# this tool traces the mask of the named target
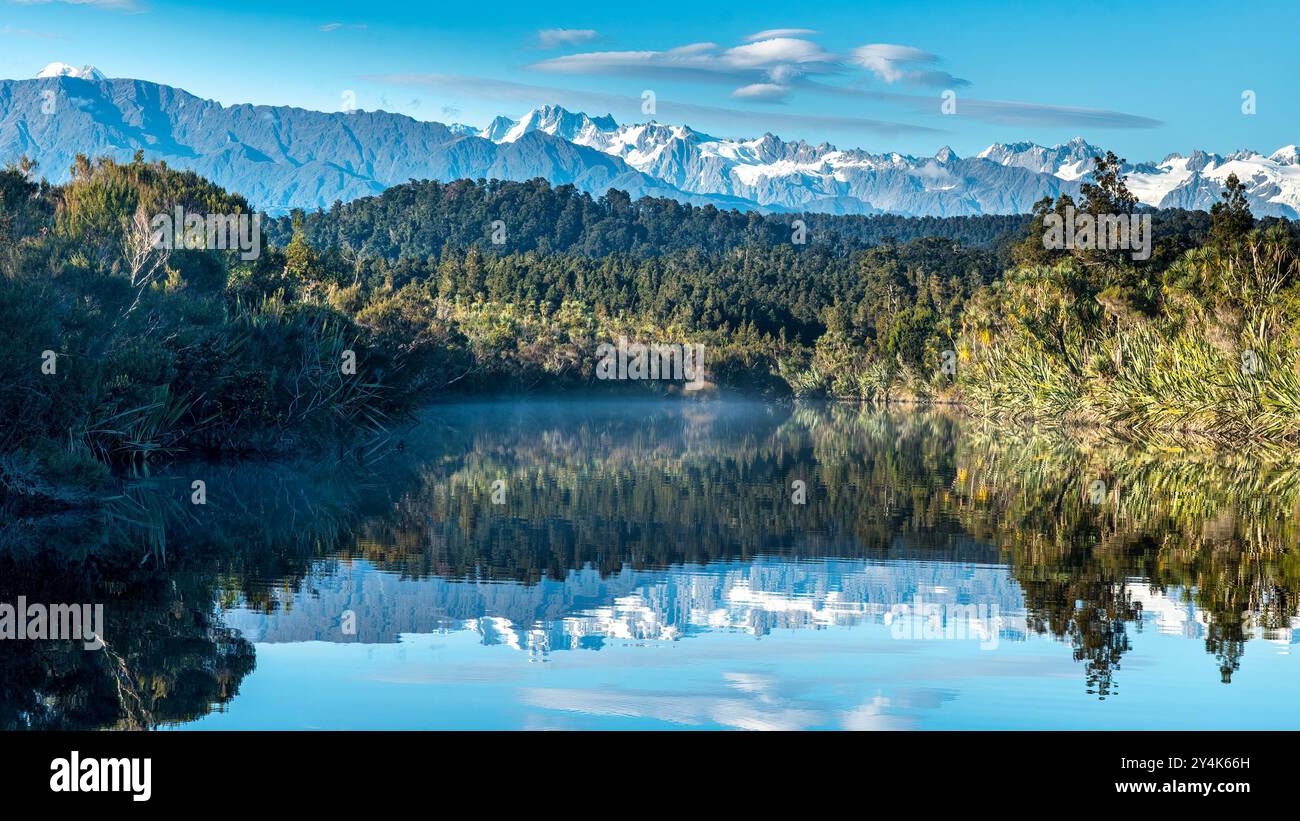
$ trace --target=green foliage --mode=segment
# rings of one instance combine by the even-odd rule
[[[137,160],[127,165],[79,158],[72,182],[57,188],[31,182],[21,167],[0,171],[0,224],[10,237],[0,256],[0,319],[11,331],[0,353],[0,413],[6,421],[0,440],[0,505],[28,508],[81,501],[84,487],[104,478],[104,467],[145,468],[152,458],[184,450],[281,450],[330,436],[375,430],[409,401],[395,375],[401,369],[383,350],[367,346],[368,332],[345,315],[315,300],[310,270],[289,267],[283,254],[271,250],[251,265],[229,250],[161,250],[151,244],[150,218],[180,207],[191,213],[248,213],[248,204],[192,175]],[[347,348],[357,349],[357,376],[342,374],[339,359]]]
[[[71,183],[57,187],[32,181],[30,163],[0,171],[0,322],[12,331],[1,352],[0,505],[59,504],[59,486],[92,486],[110,468],[142,469],[159,456],[184,451],[280,451],[384,433],[415,404],[443,394],[567,390],[680,390],[662,383],[597,384],[596,347],[614,341],[705,344],[707,386],[772,396],[798,395],[870,401],[962,402],[979,413],[1122,429],[1136,435],[1179,429],[1220,437],[1300,439],[1300,234],[1293,223],[1251,219],[1240,184],[1233,181],[1211,215],[1174,211],[1155,213],[1156,253],[1141,263],[1111,252],[1048,251],[1042,244],[1043,219],[1074,201],[1039,202],[1032,217],[923,220],[808,216],[808,244],[791,243],[789,215],[740,214],[611,192],[599,199],[541,182],[412,183],[346,206],[271,221],[262,255],[248,262],[231,250],[159,250],[150,242],[150,216],[174,211],[247,214],[249,204],[198,177],[137,159],[127,165],[78,157]],[[1097,159],[1097,182],[1084,187],[1080,208],[1123,212],[1136,207],[1113,155]],[[487,227],[502,214],[509,216],[505,246],[488,243]],[[1029,231],[1012,251],[1013,228]]]
[[[977,289],[995,279],[1003,253],[934,237],[848,248],[817,238],[802,246],[792,244],[786,224],[777,229],[755,215],[737,224],[738,216],[650,200],[631,203],[612,196],[594,202],[563,187],[553,190],[542,184],[463,184],[418,184],[316,215],[298,215],[276,223],[297,255],[311,254],[313,279],[334,288],[331,304],[344,304],[384,339],[411,340],[409,356],[429,356],[440,346],[455,373],[454,389],[498,391],[590,385],[593,347],[625,333],[632,341],[688,341],[709,345],[710,379],[723,388],[884,400],[894,380],[907,384],[904,395],[930,394],[942,352],[953,348],[962,305]],[[474,237],[457,246],[448,238],[509,204],[513,224],[524,224],[500,250]],[[572,208],[587,221],[564,250],[539,251],[547,245],[543,212]],[[639,236],[653,241],[607,245],[591,239],[597,225],[625,238]],[[554,318],[567,311],[584,313],[581,329],[554,328]],[[716,225],[718,234],[680,251],[683,239]],[[310,252],[303,236],[335,237],[318,252]],[[845,326],[828,330],[827,311],[840,310]],[[399,202],[414,211],[392,210]]]
[[[1129,266],[1091,265],[1075,259],[1049,267],[1018,267],[970,302],[962,318],[960,388],[971,406],[993,416],[1027,418],[1075,426],[1100,426],[1143,437],[1169,431],[1204,436],[1226,443],[1247,440],[1300,441],[1300,345],[1294,330],[1300,315],[1300,239],[1294,226],[1274,224],[1238,235],[1247,223],[1221,208],[1214,213],[1217,242],[1187,251],[1167,269],[1137,273]]]
[[[300,229],[310,244],[317,249],[346,249],[359,256],[380,256],[389,260],[426,259],[449,247],[462,249],[475,244],[484,252],[508,254],[533,251],[541,255],[561,254],[600,257],[616,254],[655,256],[693,251],[712,256],[744,248],[791,244],[793,220],[802,219],[807,227],[807,248],[820,247],[839,257],[878,244],[938,236],[971,247],[997,248],[1023,229],[1026,219],[1020,215],[990,215],[970,217],[841,216],[821,214],[760,214],[686,205],[669,198],[643,198],[633,202],[625,192],[613,190],[596,199],[570,185],[551,186],[545,179],[524,182],[459,180],[452,182],[416,181],[392,187],[379,195],[336,204],[327,211],[284,216],[267,226],[271,243],[284,247]],[[498,218],[507,224],[503,245],[492,245],[490,225]]]

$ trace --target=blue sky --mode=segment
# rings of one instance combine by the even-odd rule
[[[225,2],[219,5],[171,0],[0,0],[0,78],[27,78],[51,61],[95,65],[111,77],[131,77],[174,85],[227,104],[249,102],[339,111],[351,91],[359,108],[397,111],[421,119],[482,125],[499,112],[513,117],[544,101],[640,122],[643,91],[656,94],[656,119],[724,135],[756,136],[764,131],[847,147],[930,155],[946,143],[964,156],[997,141],[1062,142],[1077,134],[1133,160],[1159,159],[1171,151],[1254,149],[1266,152],[1300,140],[1300,102],[1294,4],[1259,0],[1232,14],[1209,2],[1090,3],[850,2],[831,0],[807,4],[758,0],[735,4],[667,1],[643,4],[502,1],[461,3]],[[1242,94],[1254,91],[1256,114],[1242,114]],[[956,114],[941,113],[945,91],[955,93]]]

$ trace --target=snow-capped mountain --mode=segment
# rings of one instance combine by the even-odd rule
[[[667,125],[654,122],[619,126],[610,115],[595,118],[546,105],[515,121],[499,118],[479,134],[498,143],[509,143],[537,130],[621,159],[631,167],[683,191],[744,199],[766,209],[865,214],[887,211],[916,215],[951,215],[1023,212],[1044,196],[1074,190],[1078,185],[1052,176],[985,161],[963,160],[947,147],[933,157],[914,157],[897,153],[875,154],[858,149],[841,150],[827,143],[813,145],[803,141],[786,141],[770,133],[752,139],[715,137],[685,125]]]
[[[693,204],[744,210],[930,216],[1025,213],[1042,197],[1075,194],[1091,176],[1092,157],[1105,152],[1079,138],[1051,148],[1028,143],[997,144],[965,159],[946,146],[931,157],[784,140],[770,132],[756,137],[719,137],[682,124],[618,123],[611,115],[593,116],[552,105],[534,109],[517,120],[499,115],[485,128],[422,121],[381,111],[316,112],[295,108],[220,104],[172,87],[133,79],[108,79],[94,67],[52,63],[34,80],[0,80],[0,165],[27,155],[52,182],[63,182],[77,153],[127,160],[136,152],[203,175],[273,214],[371,195],[411,179],[544,179],[599,195],[614,187],[639,196],[669,197]],[[1225,156],[1198,151],[1125,167],[1129,186],[1145,205],[1205,209],[1218,200],[1226,177],[1233,172],[1246,184],[1253,213],[1300,218],[1300,150],[1290,144],[1266,156],[1249,150]]]
[[[1300,148],[1293,144],[1280,148],[1268,158],[1282,165],[1300,165]]]
[[[1197,150],[1187,155],[1171,154],[1155,163],[1124,163],[1127,187],[1145,205],[1164,208],[1207,209],[1219,200],[1227,178],[1234,173],[1246,187],[1248,200],[1256,216],[1283,216],[1294,219],[1300,216],[1300,152],[1295,145],[1288,145],[1267,156],[1255,151],[1239,151],[1226,156]],[[1065,144],[1047,148],[1030,143],[996,144],[981,152],[980,157],[1007,166],[1021,167],[1069,181],[1091,179],[1091,158],[1105,151],[1076,138]]]
[[[618,129],[618,125],[610,115],[592,118],[583,113],[574,113],[555,105],[547,105],[533,110],[517,121],[499,116],[479,135],[499,143],[512,143],[530,132],[539,131],[579,144],[595,147],[600,141],[600,135]]]
[[[490,125],[479,132],[479,136],[494,142],[502,142],[506,134],[517,124],[516,121],[504,116],[497,116]]]
[[[70,77],[91,81],[100,81],[106,79],[104,74],[91,65],[84,65],[79,69],[66,63],[56,61],[45,66],[36,76],[37,78]]]
[[[27,157],[36,161],[38,172],[53,182],[66,182],[77,154],[128,161],[140,150],[148,160],[165,160],[171,167],[193,171],[234,192],[244,195],[256,207],[276,215],[294,208],[313,209],[374,194],[412,179],[494,179],[524,181],[540,177],[599,196],[613,187],[633,196],[669,197],[699,205],[745,209],[754,205],[741,199],[686,193],[628,166],[618,158],[537,130],[500,145],[476,135],[473,128],[458,128],[380,111],[318,112],[283,106],[223,105],[172,87],[133,79],[108,79],[89,66],[79,70],[56,63],[41,73],[48,76],[27,80],[0,80],[0,166]]]
[[[517,120],[499,117],[479,135],[496,143],[509,143],[537,130],[619,158],[633,168],[684,191],[741,198],[769,208],[840,213],[890,212],[941,216],[986,213],[1027,212],[1041,197],[1077,192],[1079,185],[1092,179],[1093,158],[1106,152],[1080,138],[1050,148],[1027,142],[992,145],[973,158],[963,159],[946,146],[933,157],[919,157],[785,141],[770,133],[754,139],[717,138],[683,125],[666,125],[655,122],[619,126],[610,115],[595,118],[546,105]],[[1129,187],[1144,205],[1205,209],[1218,200],[1228,175],[1234,173],[1245,183],[1256,215],[1300,216],[1300,151],[1292,144],[1266,157],[1256,152],[1239,152],[1228,157],[1200,152],[1169,156],[1160,162],[1125,164]]]
[[[1075,138],[1066,143],[1049,148],[1026,142],[1007,144],[993,144],[976,156],[1007,166],[1014,166],[1041,173],[1047,173],[1062,179],[1076,180],[1088,174],[1093,165],[1093,157],[1103,152],[1080,138]]]
[[[712,630],[766,635],[777,630],[844,628],[888,624],[897,605],[915,603],[917,595],[943,607],[963,601],[978,600],[998,613],[1003,634],[1026,636],[1024,595],[1006,568],[934,561],[912,566],[857,559],[830,560],[812,565],[758,557],[750,566],[721,561],[704,566],[676,566],[660,570],[623,569],[606,575],[589,566],[569,571],[564,579],[545,578],[533,583],[438,578],[399,578],[364,561],[313,573],[297,591],[283,591],[281,605],[271,613],[237,607],[224,613],[224,622],[259,643],[341,640],[336,623],[325,614],[353,610],[359,615],[356,641],[373,644],[399,641],[401,636],[450,630],[478,632],[483,642],[539,652],[599,647],[604,640],[678,641]],[[1150,595],[1152,607],[1163,603],[1158,594]]]

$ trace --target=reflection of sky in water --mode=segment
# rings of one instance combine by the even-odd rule
[[[1206,619],[1177,589],[1158,591],[1135,579],[1127,587],[1142,608],[1141,626],[1129,628],[1133,646],[1116,673],[1118,692],[1103,701],[1086,694],[1082,668],[1067,645],[1027,630],[1022,592],[1004,566],[922,561],[821,560],[804,562],[763,559],[602,574],[588,568],[533,584],[402,578],[363,562],[323,562],[269,615],[235,607],[225,619],[257,644],[257,666],[231,704],[195,725],[214,728],[642,728],[711,727],[757,729],[1140,728],[1144,727],[1271,728],[1300,726],[1293,694],[1292,629],[1277,630],[1248,642],[1247,662],[1226,686],[1201,639]],[[980,605],[998,617],[996,646],[982,648],[979,639],[898,638],[897,606],[915,602],[939,605]],[[355,612],[356,635],[342,634],[343,611]]]

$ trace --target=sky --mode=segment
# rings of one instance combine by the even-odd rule
[[[718,136],[776,135],[878,151],[930,156],[945,145],[966,157],[995,142],[1031,141],[1051,146],[1079,135],[1132,161],[1159,160],[1171,152],[1261,150],[1300,143],[1300,56],[1295,44],[1295,3],[1254,0],[1237,15],[1209,2],[1086,3],[828,0],[807,4],[754,0],[742,4],[663,1],[651,3],[493,2],[183,2],[179,0],[0,0],[0,79],[29,79],[50,61],[94,65],[110,77],[128,77],[172,85],[220,102],[290,105],[317,110],[382,109],[426,120],[484,126],[497,114],[516,117],[545,102],[631,122],[683,123]]]

